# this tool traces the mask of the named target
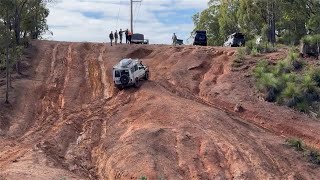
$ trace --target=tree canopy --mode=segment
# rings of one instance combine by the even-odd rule
[[[11,85],[10,72],[12,67],[15,67],[16,72],[20,74],[20,70],[19,68],[21,51],[22,47],[28,44],[29,39],[36,39],[40,38],[42,34],[48,30],[48,26],[46,20],[49,14],[49,10],[46,8],[46,4],[51,2],[54,0],[0,0],[0,70],[6,70],[6,82],[7,86],[6,95],[6,102],[8,102],[9,91]]]
[[[208,8],[201,12],[194,15],[193,17],[193,21],[195,25],[195,30],[206,30],[208,33],[208,43],[211,45],[221,45],[228,35],[239,31],[245,34],[247,39],[252,39],[257,35],[262,36],[270,41],[274,38],[281,43],[288,44],[296,44],[304,35],[311,34],[320,34],[320,0],[210,0],[208,4]]]

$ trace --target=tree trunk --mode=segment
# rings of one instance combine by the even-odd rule
[[[271,6],[272,10],[272,12],[271,17],[272,15],[271,22],[271,42],[273,46],[274,47],[276,40],[276,34],[275,19],[275,3],[276,2],[272,1],[272,6],[271,4],[272,8]]]
[[[273,47],[274,47],[276,40],[276,34],[275,30],[276,32],[275,21],[275,1],[273,0],[271,2],[267,1],[267,8],[268,24],[269,28],[268,33],[268,40],[271,44],[272,42]]]
[[[13,62],[17,63],[15,64],[16,66],[16,72],[21,75],[20,68],[20,59],[21,58],[17,57],[17,46],[14,42],[13,49]]]
[[[318,41],[317,44],[317,48],[318,56],[318,60],[320,60],[320,45]]]
[[[9,68],[10,70],[9,63],[9,44],[8,40],[9,32],[8,34],[9,23],[8,10],[7,8],[6,13],[7,25],[5,29],[7,38],[6,41],[6,98],[5,103],[9,104],[9,92],[10,88],[9,81],[10,80],[9,77],[9,72],[10,74]]]
[[[9,101],[9,96],[10,84],[9,80],[10,82],[9,75],[10,72],[9,71],[10,66],[9,68],[9,48],[7,43],[6,48],[6,98],[5,103],[7,103],[8,105]]]

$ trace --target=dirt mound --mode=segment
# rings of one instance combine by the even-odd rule
[[[0,178],[21,179],[136,179],[144,176],[150,179],[317,179],[320,175],[318,167],[307,162],[301,155],[283,144],[286,137],[298,137],[314,147],[319,147],[320,124],[304,115],[286,108],[260,101],[253,87],[253,79],[248,75],[256,61],[248,59],[242,65],[247,67],[236,71],[232,70],[233,55],[236,49],[231,49],[212,47],[137,45],[108,46],[103,44],[34,41],[30,50],[31,56],[30,67],[23,72],[29,77],[14,80],[11,106],[1,104],[0,117],[1,132],[0,141]],[[111,75],[113,66],[123,57],[141,58],[144,63],[150,66],[151,80],[143,83],[140,89],[131,88],[120,91],[114,88]],[[240,113],[234,112],[234,107],[241,102],[243,109]]]
[[[146,57],[152,53],[154,51],[149,49],[143,48],[138,48],[138,49],[132,52],[128,55],[127,56],[128,58],[132,58],[134,59],[136,58],[141,59]]]

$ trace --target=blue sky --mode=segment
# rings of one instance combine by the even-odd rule
[[[112,31],[119,30],[120,28],[125,29],[130,27],[130,11],[129,0],[61,0],[56,4],[49,6],[50,12],[48,19],[49,28],[53,32],[53,36],[44,36],[49,39],[63,41],[74,41],[105,42],[109,41],[107,37],[111,30]],[[134,9],[134,32],[145,34],[145,37],[149,39],[151,43],[162,44],[169,44],[173,32],[177,33],[178,37],[186,42],[192,30],[193,30],[192,15],[206,8],[208,0],[144,0],[141,4],[135,2]]]

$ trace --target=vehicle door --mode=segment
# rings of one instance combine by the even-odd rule
[[[139,69],[137,65],[137,64],[133,66],[133,71],[134,69],[133,76],[134,80],[136,78],[140,78],[140,74]]]
[[[144,66],[140,63],[138,63],[137,66],[138,66],[139,78],[143,78],[145,71],[145,70]]]

